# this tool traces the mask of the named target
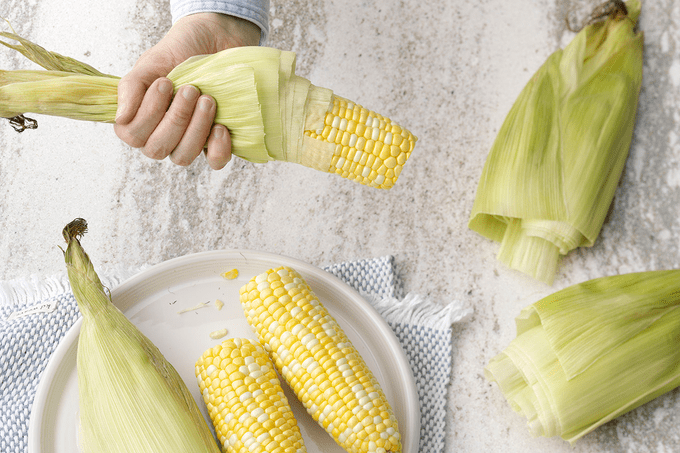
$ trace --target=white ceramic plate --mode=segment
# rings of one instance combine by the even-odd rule
[[[198,253],[170,260],[143,271],[112,290],[113,301],[126,315],[161,351],[183,378],[210,424],[209,418],[197,386],[194,374],[194,364],[204,351],[220,342],[209,337],[210,332],[227,328],[229,337],[256,338],[245,319],[238,298],[238,289],[256,275],[274,267],[285,265],[296,269],[307,281],[315,293],[343,328],[381,384],[398,420],[405,453],[418,453],[420,414],[416,387],[407,359],[391,329],[379,315],[354,289],[325,271],[297,260],[267,253],[237,250]],[[28,453],[73,453],[81,451],[78,445],[78,403],[76,355],[80,324],[79,320],[60,342],[42,376],[33,406],[29,427]],[[311,418],[291,392],[286,391],[309,453],[340,453],[344,451]],[[239,278],[227,281],[220,274],[234,268],[239,269]],[[203,302],[211,302],[208,307],[180,314],[181,310],[193,307]],[[225,304],[218,312],[214,303],[217,298]]]

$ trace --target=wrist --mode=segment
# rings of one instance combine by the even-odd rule
[[[243,46],[257,46],[260,40],[261,32],[260,28],[252,22],[241,18],[221,13],[211,12],[204,12],[200,13],[194,13],[179,19],[175,25],[183,26],[187,25],[196,26],[203,28],[205,32],[212,34],[221,49]]]

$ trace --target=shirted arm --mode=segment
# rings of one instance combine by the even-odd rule
[[[171,0],[171,11],[173,23],[185,16],[196,13],[205,12],[214,12],[221,13],[241,18],[252,22],[258,26],[261,30],[260,46],[265,43],[269,33],[269,0]]]

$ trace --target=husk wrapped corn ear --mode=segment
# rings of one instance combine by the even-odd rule
[[[560,256],[580,246],[592,246],[598,236],[614,195],[631,143],[642,76],[643,33],[635,30],[641,6],[639,0],[630,0],[625,5],[621,2],[604,21],[587,25],[564,49],[554,52],[526,85],[508,114],[490,151],[480,179],[468,227],[501,245],[498,258],[503,264],[552,285]]]
[[[219,448],[193,397],[177,372],[150,340],[137,329],[111,301],[79,241],[87,226],[84,220],[76,219],[64,228],[63,235],[68,245],[64,252],[70,284],[83,318],[78,340],[77,361],[80,430],[79,437],[82,451],[86,453],[219,453]]]
[[[417,140],[409,131],[385,117],[338,96],[328,89],[317,87],[295,73],[295,53],[264,47],[237,47],[210,55],[192,57],[175,68],[167,77],[173,81],[176,90],[187,83],[216,99],[217,107],[215,122],[225,125],[231,133],[233,154],[249,161],[259,163],[276,160],[296,163],[325,172],[333,173],[371,187],[389,189],[394,185]],[[115,122],[118,77],[104,74],[79,61],[51,52],[12,33],[1,33],[0,37],[18,42],[14,44],[0,40],[0,44],[16,50],[43,67],[48,71],[0,71],[0,117],[13,118],[14,127],[21,131],[24,120],[23,114],[29,112],[100,122]]]
[[[543,299],[524,309],[516,319],[517,336],[504,351],[492,359],[484,370],[488,381],[496,382],[514,410],[526,418],[532,436],[559,436],[572,443],[603,424],[671,390],[680,385],[680,270],[644,272],[601,278],[569,287]]]

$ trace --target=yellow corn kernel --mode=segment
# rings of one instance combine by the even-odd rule
[[[231,280],[235,279],[238,277],[239,273],[238,269],[235,269],[235,268],[221,274],[222,277],[226,279]]]
[[[386,160],[385,158],[384,164],[388,169],[392,169],[397,166],[397,162],[395,158],[390,156]]]

